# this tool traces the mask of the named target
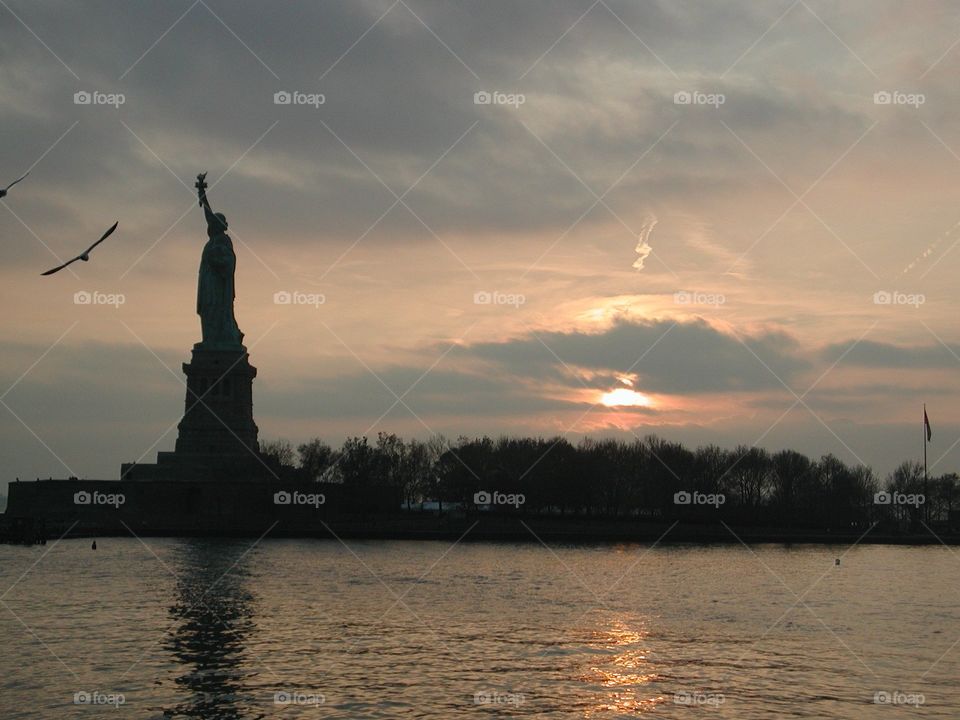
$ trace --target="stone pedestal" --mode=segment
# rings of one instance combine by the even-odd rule
[[[277,477],[277,464],[259,453],[258,430],[253,418],[252,383],[257,374],[244,347],[226,348],[208,347],[200,342],[193,347],[191,362],[182,365],[187,380],[184,414],[178,426],[178,435],[174,452],[159,452],[156,464],[122,464],[121,479],[146,480],[262,481]]]
[[[253,419],[252,400],[252,382],[258,372],[250,363],[246,350],[211,350],[199,344],[194,346],[191,362],[182,365],[187,381],[184,416],[178,426],[179,433],[174,452],[179,456],[249,456],[258,452],[258,429]]]

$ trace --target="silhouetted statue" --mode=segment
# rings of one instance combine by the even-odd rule
[[[197,311],[201,318],[202,339],[200,346],[211,349],[236,350],[242,349],[243,334],[239,329],[235,318],[233,305],[235,296],[234,278],[236,259],[231,239],[226,232],[228,226],[224,213],[213,213],[206,196],[205,172],[197,176],[198,201],[204,211],[207,224],[208,240],[203,249],[198,278]]]

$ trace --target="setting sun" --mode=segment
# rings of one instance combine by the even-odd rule
[[[650,398],[642,393],[626,388],[618,388],[602,395],[601,400],[602,404],[608,407],[618,407],[623,406],[638,407],[651,407],[653,403]]]

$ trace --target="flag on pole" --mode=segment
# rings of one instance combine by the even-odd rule
[[[926,432],[926,438],[928,443],[932,439],[932,433],[930,423],[924,406],[924,424]]]

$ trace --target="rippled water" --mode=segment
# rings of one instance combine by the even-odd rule
[[[52,547],[0,547],[2,657],[0,661],[0,718],[257,718],[262,717],[385,718],[528,717],[572,718],[661,717],[797,718],[960,717],[960,550],[875,546],[844,548],[579,546],[362,541],[200,540],[104,538],[95,553],[86,540],[66,540]],[[118,706],[74,704],[77,692]],[[894,704],[876,705],[877,692],[888,692]]]

